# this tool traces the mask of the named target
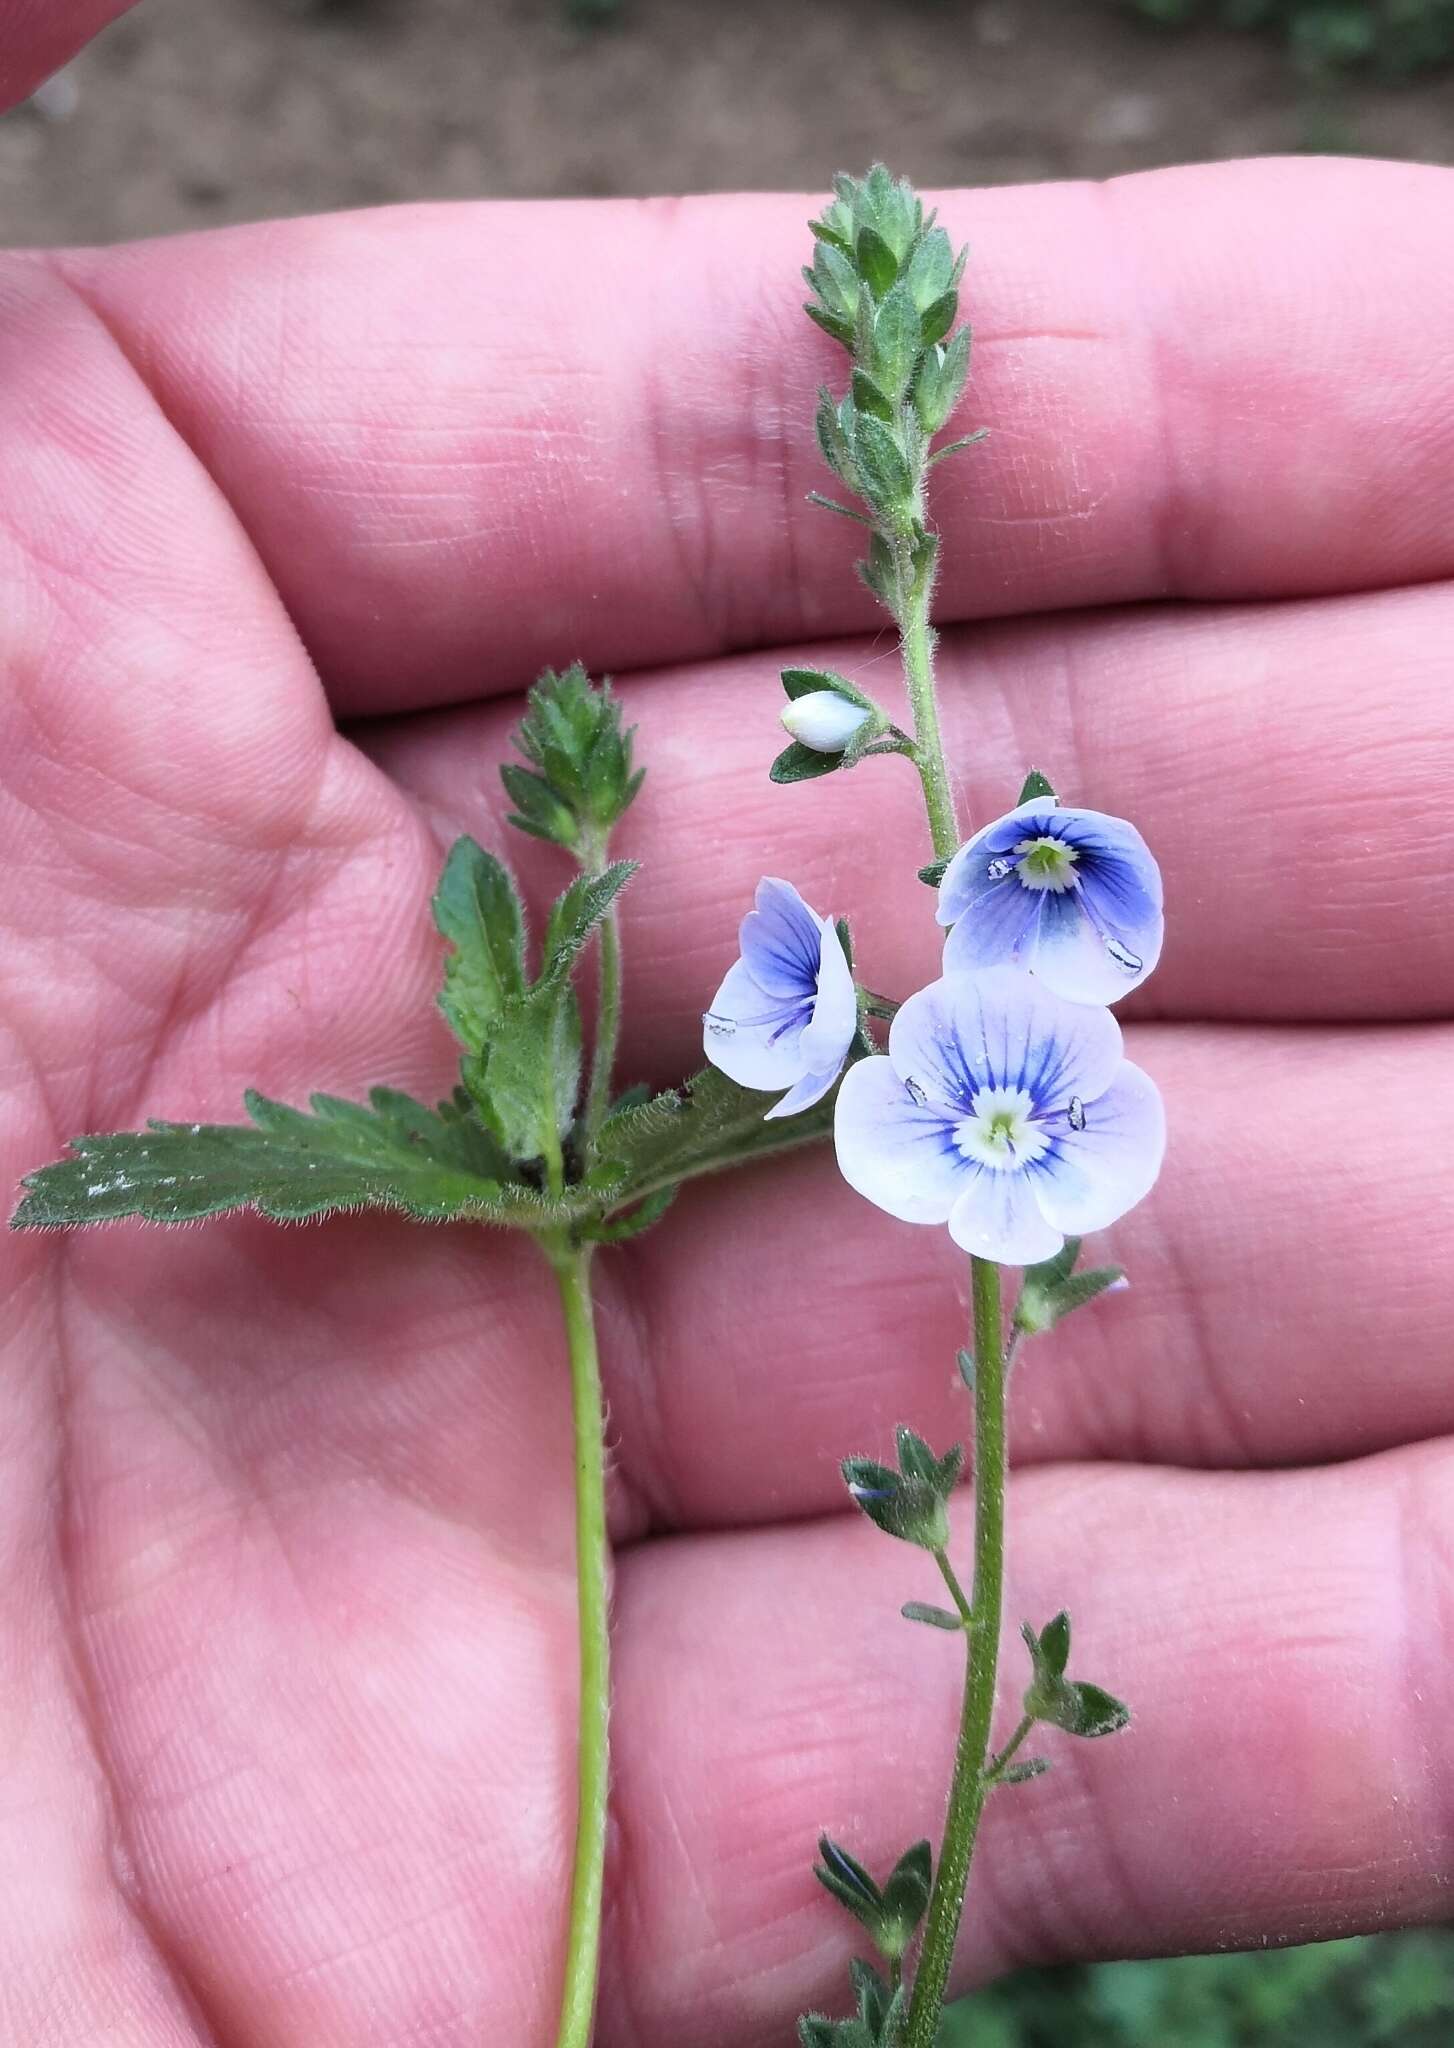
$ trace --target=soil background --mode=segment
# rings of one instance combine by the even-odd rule
[[[0,120],[0,243],[104,241],[238,220],[423,197],[590,195],[741,188],[820,190],[833,168],[860,169],[878,155],[923,185],[1098,176],[1174,162],[1310,148],[1454,161],[1454,74],[1394,87],[1361,82],[1310,94],[1277,44],[1251,35],[1158,32],[1096,0],[629,0],[592,28],[548,0],[145,0],[28,104]]]

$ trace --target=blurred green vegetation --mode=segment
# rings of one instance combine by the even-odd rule
[[[1275,2048],[1378,2048],[1392,2042],[1403,2048],[1449,2048],[1454,2041],[1454,1930],[1424,1930],[1285,1950],[1023,1972],[958,2005],[947,2015],[940,2048]]]
[[[1316,76],[1363,66],[1387,77],[1410,76],[1454,61],[1454,0],[1116,0],[1121,7],[1159,25],[1179,27],[1213,23],[1233,28],[1269,31],[1282,37],[1299,68]]]

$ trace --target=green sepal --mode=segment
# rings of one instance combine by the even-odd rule
[[[917,870],[918,879],[933,889],[937,890],[950,863],[951,856],[930,862]]]
[[[830,690],[872,713],[879,707],[850,680],[836,672],[811,668],[793,667],[780,671],[783,689],[789,700],[794,701],[804,696]]]
[[[853,325],[828,312],[822,307],[811,302],[804,302],[803,310],[807,317],[832,338],[851,352],[854,345],[855,336]]]
[[[890,1986],[880,1972],[861,1958],[852,1958],[849,1965],[850,1976],[858,2008],[858,2018],[868,2030],[871,2040],[876,2043],[881,2039],[885,2020],[892,1998]]]
[[[1032,1681],[1023,1698],[1024,1714],[1077,1737],[1097,1738],[1118,1732],[1130,1722],[1130,1711],[1124,1704],[1098,1685],[1065,1679],[1070,1649],[1070,1622],[1063,1610],[1038,1634],[1027,1622],[1021,1630],[1032,1660]]]
[[[560,801],[544,777],[515,763],[504,763],[500,769],[501,779],[515,809],[507,815],[507,822],[522,832],[545,841],[573,849],[579,836],[575,816],[568,806]]]
[[[956,1352],[956,1364],[961,1379],[968,1392],[973,1394],[975,1390],[976,1366],[973,1354],[968,1349],[962,1348]]]
[[[1058,803],[1056,793],[1050,782],[1039,770],[1031,768],[1026,777],[1017,800],[1017,806],[1031,801],[1048,799],[1052,804]]]
[[[945,347],[936,345],[924,354],[914,386],[914,406],[922,428],[930,438],[947,424],[962,393],[967,379],[970,347],[970,331],[967,326]]]
[[[825,1834],[819,1841],[820,1862],[813,1867],[819,1881],[865,1928],[881,1956],[890,1961],[901,1960],[909,1946],[930,1898],[933,1853],[927,1840],[916,1842],[900,1858],[881,1889],[861,1863]]]
[[[947,1632],[962,1633],[964,1626],[963,1620],[957,1613],[930,1603],[910,1601],[903,1604],[900,1610],[902,1618]]]
[[[952,288],[955,282],[955,256],[946,230],[935,227],[925,234],[915,248],[906,271],[905,284],[916,310],[921,314]]]
[[[452,1030],[468,1052],[479,1053],[506,1007],[521,997],[525,986],[523,913],[513,880],[502,863],[467,836],[454,841],[432,900],[434,923],[449,946],[439,1004]]]
[[[613,1215],[609,1218],[589,1222],[579,1227],[578,1234],[581,1238],[603,1245],[622,1244],[640,1235],[660,1221],[679,1193],[678,1186],[668,1185],[648,1195],[632,1209]]]
[[[963,1464],[963,1449],[956,1445],[940,1459],[911,1431],[901,1427],[895,1434],[900,1465],[897,1471],[869,1457],[849,1457],[840,1467],[849,1492],[862,1513],[886,1534],[934,1552],[944,1549],[949,1537],[947,1502]]]
[[[825,1833],[818,1841],[820,1862],[814,1865],[814,1874],[820,1883],[863,1924],[871,1927],[872,1921],[864,1915],[875,1915],[881,1903],[882,1895],[878,1886],[862,1864]]]
[[[1013,1327],[1027,1337],[1045,1334],[1067,1315],[1124,1280],[1124,1270],[1115,1266],[1073,1271],[1082,1245],[1079,1238],[1067,1238],[1060,1251],[1051,1259],[1025,1269],[1020,1294],[1013,1313]]]
[[[892,432],[879,418],[861,412],[857,415],[852,451],[869,501],[880,513],[900,515],[895,522],[902,524],[902,514],[912,493],[913,481],[907,460]]]
[[[793,740],[785,749],[774,758],[769,770],[770,779],[774,784],[787,785],[818,778],[836,771],[844,764],[842,753],[824,754]]]

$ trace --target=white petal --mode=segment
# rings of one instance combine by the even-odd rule
[[[891,1059],[874,1055],[851,1066],[844,1077],[836,1105],[835,1140],[840,1171],[855,1190],[898,1219],[916,1223],[945,1223],[971,1169],[954,1146],[951,1123],[917,1102],[895,1072]]]
[[[776,1036],[785,1017],[791,1014],[791,1005],[770,995],[754,980],[743,961],[737,961],[724,979],[704,1019],[703,1036],[704,1051],[709,1062],[743,1087],[772,1091],[790,1087],[803,1076],[804,1064],[801,1048],[803,1025],[798,1022]]]
[[[809,692],[789,703],[781,714],[781,722],[790,735],[812,751],[827,754],[841,753],[871,714],[866,708],[830,689]]]
[[[1165,1149],[1165,1115],[1160,1096],[1151,1078],[1130,1062],[1123,1062],[1112,1084],[1097,1099],[1084,1101],[1084,1129],[1058,1133],[1054,1147],[1032,1169],[1039,1206],[1047,1220],[1066,1235],[1082,1235],[1105,1227],[1123,1215],[1148,1193],[1159,1173]]]
[[[1051,1257],[1062,1247],[1063,1233],[1051,1225],[1042,1213],[1029,1170],[992,1170],[980,1169],[959,1197],[949,1219],[950,1236],[970,1254],[1002,1264],[1024,1266]]]
[[[858,1006],[856,985],[836,925],[830,917],[821,919],[822,945],[817,994],[811,1018],[801,1035],[802,1058],[811,1069],[837,1072],[846,1056],[858,1028]]]
[[[764,1121],[788,1117],[800,1113],[812,1106],[830,1091],[838,1077],[840,1065],[836,1064],[825,1072],[805,1074],[778,1102],[765,1112]]]

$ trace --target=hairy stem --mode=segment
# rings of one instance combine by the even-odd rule
[[[607,1824],[609,1687],[609,1555],[605,1511],[604,1417],[590,1277],[591,1248],[576,1248],[562,1236],[541,1240],[557,1278],[568,1343],[573,1413],[579,1637],[578,1812],[573,1881],[557,2048],[590,2048],[597,1987]]]
[[[905,682],[914,720],[913,758],[921,779],[935,859],[949,859],[957,849],[958,833],[953,795],[942,741],[933,666],[935,635],[929,618],[933,581],[932,569],[926,565],[916,570],[907,541],[896,543],[897,591],[896,615],[901,637],[901,650]]]
[[[943,1841],[933,1885],[905,2037],[905,2048],[933,2048],[961,1918],[970,1865],[988,1789],[986,1766],[995,1700],[1003,1595],[1006,1450],[1003,1341],[999,1267],[978,1258],[971,1260],[975,1357],[975,1559],[971,1618],[967,1631],[965,1688]]]
[[[597,1019],[585,1113],[586,1133],[594,1137],[609,1109],[621,1018],[621,941],[618,909],[613,903],[601,926],[599,940]]]

